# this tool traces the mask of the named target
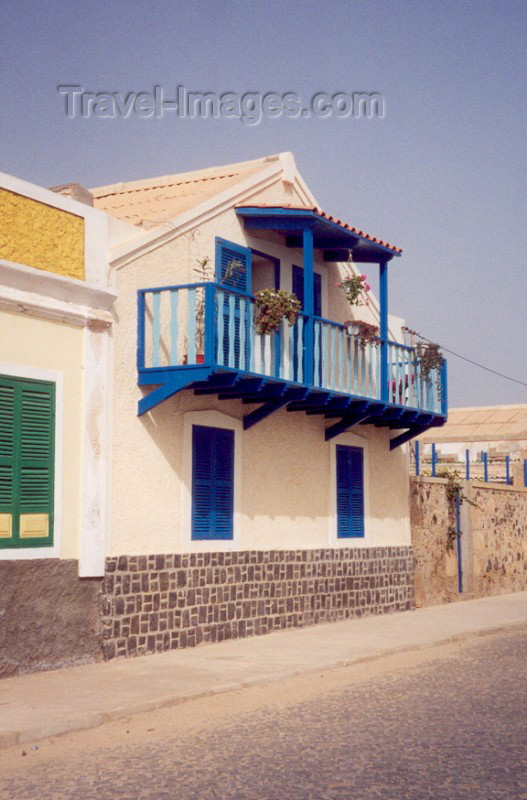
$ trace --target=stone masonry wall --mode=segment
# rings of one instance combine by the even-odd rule
[[[104,659],[158,652],[227,639],[264,634],[276,630],[369,615],[406,610],[414,607],[413,556],[411,547],[389,547],[385,548],[354,548],[290,551],[259,551],[173,555],[124,556],[107,559],[103,604]]]
[[[78,577],[78,564],[77,560],[37,559],[14,561],[0,561],[0,678],[41,670],[53,669],[102,660],[102,625],[100,612],[102,579],[82,579]]]
[[[411,515],[412,537],[415,559],[415,598],[417,606],[426,606],[475,597],[527,590],[527,490],[504,486],[471,482],[464,484],[464,494],[478,505],[476,508],[464,502],[461,508],[461,543],[463,593],[458,593],[457,560],[457,547],[447,549],[448,511],[445,480],[420,477],[411,479]]]
[[[422,478],[411,478],[411,525],[415,564],[415,599],[417,607],[435,605],[458,599],[457,562],[454,550],[447,550],[447,532],[449,525],[445,482],[438,479],[432,481]]]
[[[527,590],[527,491],[515,491],[505,487],[497,488],[483,488],[474,483],[471,498],[479,507],[470,509],[472,536],[472,593],[481,596]]]

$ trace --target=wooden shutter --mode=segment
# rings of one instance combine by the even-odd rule
[[[252,286],[251,257],[251,250],[219,238],[216,238],[216,281],[226,288],[245,294],[250,294]],[[249,361],[249,351],[248,336],[246,335],[245,357],[240,364],[240,325],[247,321],[241,321],[240,306],[240,298],[236,295],[234,313],[234,367],[247,369]],[[223,340],[220,344],[223,348],[223,363],[228,366],[229,358],[229,325],[230,311],[228,293],[224,299],[224,331]],[[237,270],[226,280],[225,278],[229,265],[234,260],[241,262],[243,270]]]
[[[343,446],[337,446],[336,450],[337,470],[337,534],[339,538],[364,537],[364,477],[363,452],[362,448]]]
[[[234,458],[234,431],[204,426],[193,426],[192,448],[192,540],[215,539],[224,540],[233,538]]]
[[[15,389],[12,384],[0,379],[0,520],[0,546],[12,546],[14,502],[15,442],[14,430],[15,422]]]
[[[48,545],[53,543],[55,388],[53,383],[5,378],[0,379],[0,546],[25,547],[39,545]],[[7,535],[7,523],[11,525],[11,537]]]

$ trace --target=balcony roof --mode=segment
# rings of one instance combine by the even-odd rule
[[[314,235],[314,248],[325,250],[325,261],[338,261],[347,260],[348,250],[352,251],[354,261],[375,262],[389,260],[395,256],[401,256],[402,249],[350,225],[316,207],[284,205],[255,204],[249,206],[245,205],[236,207],[237,214],[242,217],[246,228],[253,230],[273,230],[284,234],[289,247],[302,247],[302,230],[306,227],[312,228]]]

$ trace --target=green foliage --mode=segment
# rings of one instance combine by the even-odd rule
[[[378,346],[380,341],[379,336],[379,328],[377,325],[360,320],[349,320],[344,323],[348,328],[356,329],[354,332],[358,335],[358,340],[361,347],[364,350],[367,344],[372,344]]]
[[[283,290],[269,289],[264,289],[256,293],[255,298],[255,305],[256,313],[255,320],[256,332],[259,334],[271,334],[279,330],[283,319],[287,320],[290,327],[294,325],[301,307],[301,304],[295,294],[289,294]]]
[[[452,550],[459,534],[461,537],[462,531],[457,532],[456,521],[456,499],[459,499],[460,506],[465,502],[474,507],[479,508],[478,504],[468,498],[463,491],[463,482],[458,471],[444,468],[436,471],[436,477],[441,478],[446,480],[446,494],[448,505],[449,526],[447,530],[447,550]]]

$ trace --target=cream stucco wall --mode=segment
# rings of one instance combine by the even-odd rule
[[[62,432],[58,442],[60,449],[58,455],[61,460],[61,480],[55,488],[60,500],[59,516],[61,528],[57,531],[57,513],[55,533],[59,535],[60,543],[57,555],[63,558],[79,558],[81,498],[82,432],[83,354],[83,329],[77,326],[17,313],[12,313],[0,310],[0,339],[2,346],[0,357],[0,372],[30,377],[46,377],[37,371],[56,373],[62,384],[62,401],[56,407],[57,423]],[[41,556],[49,555],[48,548],[39,548]],[[31,553],[19,551],[16,557],[27,557]],[[5,550],[1,556],[8,556]]]
[[[282,288],[291,289],[291,264],[302,264],[302,251],[288,249],[272,234],[263,239],[247,235],[232,208],[220,212],[200,225],[116,268],[116,285],[119,295],[116,303],[113,438],[112,516],[110,554],[141,554],[238,547],[245,549],[312,548],[350,544],[350,540],[337,541],[334,535],[335,502],[332,487],[332,450],[337,442],[350,443],[349,433],[327,444],[324,439],[325,419],[281,410],[252,428],[237,434],[242,467],[239,507],[239,535],[235,543],[192,543],[184,503],[189,491],[188,470],[189,449],[184,446],[185,412],[213,410],[240,421],[251,408],[236,400],[222,401],[213,396],[196,397],[188,391],[179,393],[140,418],[137,414],[137,402],[143,393],[136,385],[137,289],[196,281],[193,269],[198,258],[209,256],[213,266],[216,235],[281,259]],[[351,540],[354,546],[408,545],[410,541],[408,514],[409,485],[406,447],[390,452],[387,431],[369,426],[358,426],[353,435],[362,437],[367,447],[369,508],[365,538]],[[338,320],[349,316],[349,307],[338,302],[328,285],[328,273],[333,272],[329,283],[334,282],[338,267],[316,262],[315,269],[323,276],[323,314]],[[258,194],[258,202],[279,202],[282,198],[279,188]]]

